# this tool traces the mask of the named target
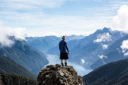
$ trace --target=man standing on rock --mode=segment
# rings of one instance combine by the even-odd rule
[[[65,36],[63,36],[61,41],[59,43],[60,56],[61,61],[61,65],[64,66],[63,61],[64,59],[65,61],[65,66],[67,66],[67,63],[69,51],[67,45],[66,41],[65,40]]]

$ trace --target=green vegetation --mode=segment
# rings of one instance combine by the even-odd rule
[[[30,72],[21,66],[17,64],[13,61],[7,57],[1,56],[0,57],[0,85],[36,85],[36,80],[33,80],[37,77]]]
[[[20,75],[24,76],[35,79],[37,77],[34,75],[30,72],[21,66],[17,64],[13,61],[7,57],[1,56],[0,57],[0,72],[3,73],[15,75]]]
[[[2,74],[4,73],[0,74],[0,85],[37,85],[36,82],[36,80],[33,80],[26,77],[15,75]]]

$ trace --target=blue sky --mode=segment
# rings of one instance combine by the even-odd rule
[[[62,35],[69,35],[73,34],[80,35],[87,35],[93,32],[98,29],[100,29],[104,27],[113,27],[113,18],[116,16],[118,16],[118,10],[119,10],[121,6],[125,5],[127,6],[128,5],[128,1],[126,0],[0,0],[0,24],[2,24],[2,26],[12,28],[10,29],[19,28],[25,30],[25,32],[24,33],[29,36],[36,36],[55,35],[59,36]]]

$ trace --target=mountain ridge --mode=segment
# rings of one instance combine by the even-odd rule
[[[18,40],[14,38],[12,39],[14,42],[14,44],[10,47],[1,47],[0,50],[0,55],[2,56],[6,56],[17,63],[18,64],[22,66],[31,72],[35,74],[37,74],[42,67],[47,64],[48,64],[48,60],[46,59],[46,55],[45,55],[42,53],[41,53],[37,50],[28,45],[24,40]]]
[[[107,63],[114,61],[117,61],[118,60],[127,58],[127,56],[124,56],[124,52],[123,54],[122,51],[121,47],[122,43],[124,40],[128,40],[128,34],[123,37],[119,39],[110,45],[109,47],[104,54],[104,55],[108,57],[102,60],[103,61],[100,60],[96,61],[92,66],[92,68],[96,68],[102,65],[103,65],[104,62]],[[97,66],[96,67],[96,65],[97,65]]]
[[[127,85],[128,83],[128,66],[127,68],[128,64],[128,59],[124,59],[122,60],[121,60],[109,63],[102,66],[96,69],[83,77],[83,82],[84,80],[85,85]]]
[[[19,65],[7,57],[3,56],[0,56],[0,72],[2,73],[14,75],[19,75],[24,76],[35,79],[36,77],[37,76],[33,74],[27,70],[23,67]]]

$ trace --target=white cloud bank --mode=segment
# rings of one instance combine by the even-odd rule
[[[91,16],[89,17],[85,15],[80,16],[82,15],[71,14],[67,15],[67,12],[63,12],[59,11],[64,4],[65,6],[68,2],[72,2],[74,4],[73,2],[75,1],[81,2],[78,0],[1,0],[0,2],[0,6],[2,10],[0,12],[0,19],[2,16],[3,22],[5,22],[8,26],[19,27],[26,27],[28,36],[38,36],[55,35],[59,36],[64,35],[70,35],[74,34],[79,35],[88,35],[92,33],[98,29],[98,28],[102,28],[110,23],[106,23],[112,18],[108,16],[93,17]],[[52,15],[50,11],[53,11],[53,14]],[[58,11],[58,7],[60,8]],[[67,10],[67,11],[71,10],[71,9]],[[74,2],[76,3],[78,2]],[[56,9],[57,7],[57,11]],[[71,8],[73,9],[75,8]],[[83,11],[82,13],[84,13]],[[55,10],[55,13],[54,11]]]
[[[92,71],[91,69],[87,69],[81,65],[75,63],[69,62],[68,61],[68,65],[69,65],[73,66],[76,71],[77,71],[79,75],[83,76]],[[48,65],[52,65],[51,64],[53,65],[56,64],[60,64],[59,56],[53,55],[48,55],[47,59],[49,60],[49,64]],[[44,67],[45,67],[45,66],[44,65]],[[46,66],[47,66],[47,65],[46,65]]]
[[[59,36],[64,35],[70,35],[74,34],[79,35],[88,35],[100,28],[101,28],[105,27],[103,26],[110,27],[112,23],[112,18],[113,16],[107,16],[93,17],[83,16],[79,16],[71,15],[73,16],[61,15],[52,15],[45,13],[45,8],[53,8],[60,7],[66,2],[71,1],[75,1],[73,0],[1,0],[0,6],[2,10],[1,10],[0,14],[3,20],[8,26],[19,27],[25,27],[27,28],[27,32],[26,32],[28,36],[38,36],[55,35]],[[120,7],[116,16],[115,15],[113,19],[114,25],[111,27],[114,29],[120,29],[122,30],[127,29],[128,15],[128,6],[126,5],[124,5]],[[98,42],[103,41],[99,39],[99,40],[95,41]],[[20,8],[22,12],[17,11],[19,9],[20,11]],[[29,11],[27,10],[28,8],[29,10]],[[7,21],[4,21],[5,20]]]
[[[116,17],[115,15],[113,19],[113,24],[112,28],[115,30],[120,30],[121,31],[128,32],[128,5],[123,5],[118,9]]]
[[[122,43],[121,47],[122,49],[123,54],[124,52],[124,56],[128,56],[128,40],[124,40]]]
[[[14,42],[8,37],[11,36],[15,36],[16,39],[23,39],[21,40],[25,39],[25,34],[24,36],[25,31],[24,33],[25,28],[12,28],[4,26],[2,22],[0,22],[0,45],[3,46],[11,46]]]

